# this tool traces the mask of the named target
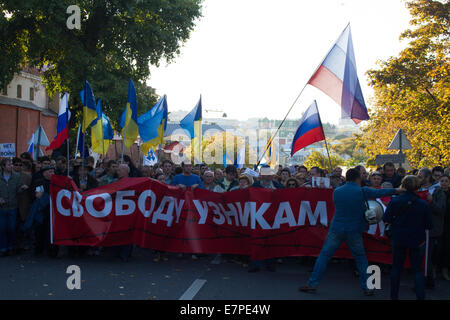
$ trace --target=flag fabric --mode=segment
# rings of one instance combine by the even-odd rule
[[[91,125],[94,120],[97,119],[97,113],[95,99],[93,92],[87,80],[85,80],[85,82],[84,89],[80,92],[81,99],[83,106],[83,113],[82,132],[85,133],[86,131]]]
[[[122,129],[122,138],[123,136],[125,147],[129,148],[133,145],[139,134],[138,122],[137,111],[137,100],[135,88],[132,79],[129,79],[128,95],[126,107],[122,113],[120,120],[120,126]]]
[[[49,146],[51,144],[50,143],[44,130],[42,126],[39,126],[33,134],[31,139],[27,142],[29,146],[32,142],[36,148],[39,144],[39,147],[45,146]],[[42,151],[40,151],[40,154],[42,154]]]
[[[274,146],[274,140],[273,138],[271,142],[269,138],[264,149],[266,151],[264,156],[260,163],[261,166],[262,164],[270,166],[272,169],[276,167],[277,163],[276,156],[276,152]]]
[[[112,141],[113,133],[111,135],[112,128],[109,123],[108,119],[103,115],[101,104],[101,99],[99,99],[96,107],[97,113],[97,117],[92,124],[91,129],[91,144],[93,152],[103,155],[107,153],[109,147]]]
[[[143,165],[146,166],[153,166],[158,163],[158,159],[156,154],[154,153],[153,148],[150,148],[148,155],[143,158]]]
[[[348,25],[338,39],[317,70],[307,83],[316,87],[326,94],[341,106],[341,117],[344,119],[351,119],[356,123],[369,119],[369,117],[357,74],[356,62],[354,52],[350,26]]]
[[[298,151],[306,147],[307,146],[319,141],[325,140],[325,136],[322,125],[316,101],[313,101],[301,118],[299,126],[294,136],[291,147],[291,157]]]
[[[34,133],[33,133],[31,138],[28,144],[29,144],[29,146],[27,152],[30,153],[32,159],[34,159]]]
[[[168,112],[167,99],[166,95],[163,95],[153,107],[147,112],[138,118],[139,134],[143,142],[141,146],[141,151],[145,154],[147,154],[151,148],[164,143],[164,134],[166,129]]]
[[[223,168],[226,168],[227,164],[227,152],[226,149],[223,155]]]
[[[201,95],[197,104],[193,110],[189,113],[181,120],[180,125],[183,129],[189,133],[191,140],[192,150],[194,150],[194,160],[195,164],[200,164],[202,160],[201,153],[202,128],[202,100]]]
[[[51,143],[45,150],[54,150],[60,148],[66,139],[67,140],[69,137],[69,122],[71,114],[70,114],[68,102],[69,98],[69,94],[65,93],[60,102],[58,117],[57,124],[57,134]]]
[[[243,168],[245,163],[245,143],[242,148],[239,151],[237,155],[237,157],[234,164],[238,169],[241,168]]]
[[[84,158],[84,159],[88,157],[89,155],[89,148],[85,145],[84,140],[84,134],[82,130],[82,124],[80,124],[78,128],[77,141],[77,145],[76,150],[78,150],[80,154],[80,157]],[[84,153],[83,150],[83,144],[84,146]]]

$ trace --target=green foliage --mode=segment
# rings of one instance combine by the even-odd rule
[[[326,169],[330,170],[330,162],[328,156],[321,153],[317,151],[313,151],[309,157],[305,160],[304,165],[308,168],[315,166],[322,168],[322,169]],[[330,154],[331,162],[332,167],[334,168],[338,166],[341,166],[345,164],[345,160],[340,157],[341,156]]]
[[[414,148],[405,152],[407,158],[413,167],[440,165],[449,165],[450,161],[450,60],[450,2],[446,1],[420,0],[413,0],[406,3],[413,17],[411,21],[412,28],[403,32],[400,38],[410,41],[407,47],[396,57],[392,57],[386,61],[379,62],[379,69],[369,70],[367,73],[375,93],[374,102],[375,107],[371,112],[371,118],[363,129],[359,146],[364,147],[372,162],[377,154],[394,153],[386,149],[393,138],[398,129],[402,128]]]
[[[336,153],[342,155],[346,155],[350,157],[350,159],[346,161],[345,165],[348,167],[353,167],[360,164],[365,164],[368,158],[363,149],[357,146],[357,136],[348,137],[340,139],[339,143],[331,146],[331,150]]]
[[[144,83],[150,76],[150,65],[158,66],[163,59],[169,62],[173,60],[195,26],[195,20],[201,16],[201,0],[154,0],[150,1],[134,0],[127,1],[117,0],[79,0],[75,2],[81,9],[81,29],[68,30],[66,23],[69,16],[65,10],[75,1],[65,0],[1,0],[0,5],[0,33],[1,37],[0,48],[2,55],[0,59],[0,87],[10,82],[15,72],[19,71],[23,66],[50,67],[44,74],[44,82],[50,95],[56,92],[71,92],[70,105],[76,115],[74,121],[79,121],[81,113],[81,102],[78,94],[82,88],[84,79],[89,81],[97,98],[101,98],[104,110],[116,126],[126,102],[128,83],[129,78],[133,78],[138,96],[138,114],[143,113],[154,104],[156,99]]]

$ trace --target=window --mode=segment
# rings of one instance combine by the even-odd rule
[[[34,99],[34,89],[35,88],[31,87],[29,92],[30,96],[30,101],[33,101]]]
[[[21,85],[17,85],[17,98],[22,98],[22,87]]]

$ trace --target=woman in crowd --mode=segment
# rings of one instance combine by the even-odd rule
[[[441,238],[439,242],[439,248],[437,251],[438,257],[441,257],[438,260],[438,264],[442,269],[442,275],[445,280],[450,281],[450,276],[449,272],[450,264],[450,190],[449,186],[450,182],[450,175],[442,175],[439,181],[440,183],[440,188],[445,195],[446,204],[445,207],[445,213],[443,225],[443,233]]]
[[[403,194],[393,198],[389,204],[383,216],[383,221],[392,225],[392,245],[393,261],[391,273],[391,300],[398,300],[399,296],[400,278],[406,257],[407,252],[409,252],[409,258],[415,281],[415,290],[417,299],[421,300],[425,299],[425,283],[422,268],[423,255],[425,250],[426,230],[431,230],[433,225],[430,210],[428,204],[415,193],[420,188],[420,181],[418,177],[414,176],[407,176],[403,179],[402,188],[408,190]]]
[[[288,178],[285,183],[285,187],[288,188],[298,188],[300,187],[299,183],[296,178],[290,177],[292,178]]]
[[[444,222],[446,211],[446,194],[440,186],[435,186],[432,194],[428,193],[427,198],[429,202],[430,207],[432,216],[433,228],[430,233],[430,238],[428,251],[429,253],[428,258],[428,272],[426,280],[426,285],[428,289],[433,289],[435,285],[434,281],[436,277],[436,265],[439,258],[439,252],[434,249],[438,249],[438,246],[441,241],[443,233],[444,226]]]
[[[212,171],[208,170],[204,172],[203,177],[203,189],[209,190],[210,191],[222,193],[226,191],[218,184],[214,181],[214,174]]]
[[[253,178],[249,176],[244,174],[244,175],[239,176],[238,181],[238,185],[232,188],[231,189],[230,191],[247,189],[248,188],[252,185],[253,185]]]

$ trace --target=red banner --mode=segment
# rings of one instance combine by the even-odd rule
[[[275,190],[253,188],[223,193],[216,193],[200,189],[183,191],[177,187],[165,185],[155,180],[147,178],[127,178],[111,184],[81,193],[71,179],[61,176],[53,176],[51,183],[52,233],[53,244],[60,245],[113,246],[129,244],[134,244],[144,248],[183,253],[216,253],[249,255],[255,260],[277,257],[298,256],[317,256],[326,237],[334,212],[331,189],[308,189],[304,188]],[[390,241],[382,235],[385,226],[380,222],[364,234],[364,238],[367,257],[370,262],[391,263]],[[344,243],[334,257],[352,258]]]

